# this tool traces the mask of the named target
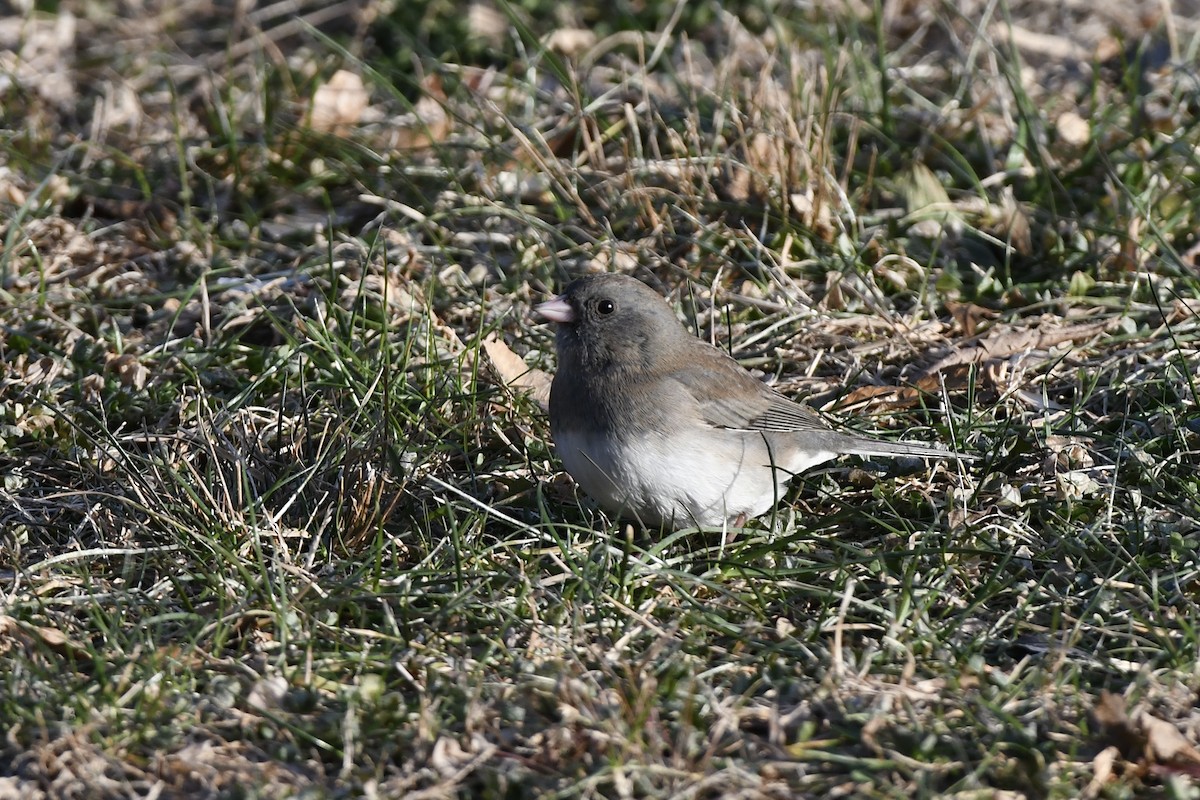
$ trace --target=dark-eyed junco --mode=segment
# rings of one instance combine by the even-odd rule
[[[881,440],[833,430],[813,411],[790,400],[760,382],[725,353],[687,332],[663,298],[639,280],[616,274],[598,274],[574,280],[559,297],[536,306],[535,313],[557,324],[558,367],[551,386],[550,416],[553,441],[568,472],[585,491],[607,509],[650,526],[736,526],[771,509],[795,474],[842,454],[959,458],[940,446]]]

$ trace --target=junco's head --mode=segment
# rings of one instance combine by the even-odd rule
[[[940,447],[914,443],[891,442],[833,430],[818,415],[762,384],[724,353],[690,334],[658,294],[634,278],[613,273],[583,277],[569,284],[560,296],[536,307],[536,314],[557,324],[556,345],[559,363],[550,392],[551,432],[560,456],[574,480],[606,509],[649,525],[706,526],[738,525],[773,508],[793,475],[842,454],[948,458],[956,455]]]
[[[556,342],[560,371],[581,368],[591,371],[622,373],[654,369],[665,354],[688,344],[683,340],[692,338],[680,324],[671,309],[658,294],[640,281],[623,275],[605,274],[580,278],[569,285],[558,298],[538,305],[536,312],[542,317],[557,323]]]

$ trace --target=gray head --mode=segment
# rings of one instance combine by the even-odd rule
[[[580,367],[594,374],[613,370],[635,372],[650,369],[657,360],[669,355],[690,336],[680,323],[669,305],[653,290],[634,278],[617,274],[598,274],[580,278],[568,285],[560,296],[536,307],[535,312],[544,318],[558,323],[556,339],[560,371],[565,366]]]

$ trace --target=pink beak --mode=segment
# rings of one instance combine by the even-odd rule
[[[535,314],[545,319],[558,323],[570,323],[576,321],[576,313],[570,304],[565,300],[562,295],[552,300],[539,304],[533,309]]]

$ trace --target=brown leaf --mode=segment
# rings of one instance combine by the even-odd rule
[[[1061,61],[1089,62],[1093,55],[1081,44],[1072,37],[1058,35],[1052,32],[1035,31],[1016,25],[1007,24],[995,26],[996,41],[1007,39],[1022,52]]]
[[[59,629],[15,620],[6,616],[0,616],[0,637],[6,638],[10,636],[23,641],[26,646],[31,646],[36,642],[60,654],[84,658],[90,655],[86,647],[72,639]]]
[[[1091,131],[1090,124],[1082,117],[1073,111],[1067,111],[1057,118],[1055,125],[1059,138],[1070,146],[1080,148],[1088,144],[1091,139]]]
[[[268,712],[274,711],[280,708],[286,695],[289,685],[286,679],[280,676],[274,676],[259,679],[251,689],[246,698],[246,705],[251,709]]]
[[[422,82],[423,96],[413,105],[413,112],[399,117],[391,122],[392,136],[391,147],[396,150],[420,149],[445,140],[453,129],[452,120],[445,107],[447,98],[438,75],[431,75]]]
[[[844,413],[851,412],[858,414],[874,413],[918,407],[923,395],[938,394],[944,386],[951,387],[965,385],[966,370],[956,370],[939,374],[932,373],[919,375],[915,380],[900,386],[883,386],[871,385],[857,387],[839,399],[830,409]]]
[[[1176,324],[1200,315],[1200,299],[1192,298],[1176,298],[1168,308],[1162,309],[1163,315],[1163,324]]]
[[[469,6],[465,18],[467,30],[471,41],[485,42],[490,46],[498,49],[503,47],[506,39],[510,32],[510,24],[505,14],[487,2],[472,2]]]
[[[947,192],[941,181],[929,167],[919,162],[913,164],[907,173],[901,174],[897,180],[908,214],[917,215],[927,212],[939,218],[951,211],[953,207]]]
[[[973,342],[953,349],[922,372],[922,376],[935,374],[954,366],[965,364],[982,363],[1040,350],[1046,350],[1059,344],[1082,341],[1100,335],[1119,323],[1118,319],[1108,319],[1100,322],[1059,326],[1049,325],[1032,328],[1016,328],[1009,326],[995,326]]]
[[[313,97],[308,121],[311,128],[320,132],[344,135],[359,121],[368,104],[368,95],[361,77],[354,73],[344,70],[338,70],[329,81],[318,88]]]
[[[1116,747],[1110,746],[1102,750],[1093,760],[1093,776],[1081,794],[1081,800],[1089,800],[1099,797],[1104,787],[1112,777],[1114,764],[1121,751]]]
[[[980,321],[988,319],[995,319],[998,315],[994,311],[972,303],[961,303],[953,301],[947,301],[947,308],[953,317],[962,327],[966,337],[974,337],[977,332],[977,327]]]
[[[145,386],[150,373],[148,368],[140,362],[136,356],[129,354],[124,354],[110,359],[107,365],[117,376],[124,387],[137,391],[142,390]]]
[[[878,411],[888,409],[897,409],[910,408],[918,404],[921,394],[915,387],[901,386],[867,386],[857,387],[840,399],[836,406],[839,411],[853,411],[860,413],[866,410]]]
[[[1200,241],[1197,241],[1190,247],[1181,254],[1181,260],[1190,266],[1194,269],[1200,269]]]
[[[1145,767],[1164,767],[1171,771],[1192,772],[1200,768],[1200,751],[1179,730],[1174,724],[1156,717],[1145,710],[1140,710],[1131,716],[1127,713],[1125,698],[1104,690],[1090,715],[1110,745],[1116,746],[1127,759],[1141,761]]]
[[[1134,714],[1133,723],[1145,738],[1145,756],[1150,762],[1162,764],[1200,765],[1200,752],[1178,729],[1174,724],[1158,718],[1145,711]]]
[[[497,375],[503,384],[507,386],[528,391],[543,411],[548,411],[551,376],[542,370],[531,368],[495,334],[491,334],[483,341],[483,347]]]
[[[546,38],[545,43],[548,50],[570,58],[579,58],[596,45],[597,39],[595,32],[589,29],[577,28],[562,28],[554,31]]]

